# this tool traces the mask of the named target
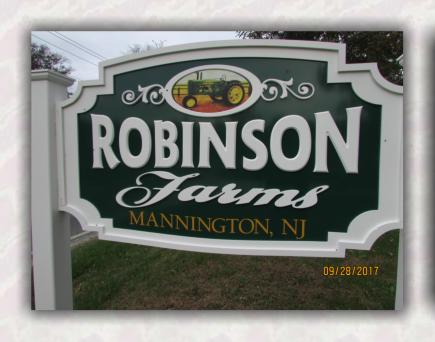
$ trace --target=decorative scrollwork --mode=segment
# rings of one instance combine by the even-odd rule
[[[278,96],[281,89],[281,99],[288,97],[289,92],[295,97],[299,99],[304,100],[311,98],[314,94],[315,88],[313,84],[306,82],[299,84],[296,92],[291,88],[293,85],[293,77],[287,81],[280,80],[276,79],[268,79],[262,82],[262,90],[261,97],[266,101],[274,101]],[[280,90],[277,88],[280,87]]]
[[[286,81],[271,78],[261,82],[261,88],[260,95],[263,100],[270,102],[275,100],[279,95],[281,99],[287,98],[290,94],[298,99],[305,100],[311,98],[315,92],[315,88],[313,84],[306,82],[300,83],[295,90],[294,88],[293,83],[293,77]],[[150,103],[154,105],[160,105],[166,100],[165,96],[169,96],[169,93],[164,93],[167,91],[161,84],[153,84],[143,87],[138,84],[138,91],[136,92],[132,90],[126,90],[122,93],[121,98],[122,102],[127,105],[133,105],[141,101],[146,104]]]
[[[164,87],[158,84],[154,84],[149,86],[143,87],[138,84],[138,93],[136,93],[132,90],[127,90],[122,93],[121,98],[122,102],[127,105],[131,105],[135,104],[141,100],[145,103],[150,103],[156,105],[163,103],[165,99],[164,96]]]

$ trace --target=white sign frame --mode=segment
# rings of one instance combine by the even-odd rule
[[[347,249],[356,249],[369,250],[378,237],[390,230],[403,229],[403,87],[392,84],[382,77],[375,63],[346,64],[345,44],[298,41],[267,40],[234,40],[182,45],[114,59],[99,64],[99,80],[79,82],[77,91],[73,97],[61,104],[58,110],[57,133],[58,142],[59,194],[59,208],[75,216],[81,224],[84,230],[98,232],[99,239],[175,249],[211,253],[255,255],[330,257],[344,257]],[[327,83],[351,83],[354,92],[363,100],[382,106],[379,187],[379,209],[365,212],[354,218],[350,224],[346,233],[329,232],[327,241],[253,241],[225,240],[189,237],[122,229],[113,226],[113,220],[101,218],[97,208],[90,202],[79,197],[79,167],[77,114],[90,109],[94,104],[98,95],[113,94],[113,80],[115,75],[126,72],[170,63],[202,59],[214,59],[228,57],[261,57],[299,59],[327,62]]]

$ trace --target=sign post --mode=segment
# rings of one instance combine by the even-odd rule
[[[72,294],[71,257],[69,222],[69,215],[59,210],[58,189],[58,172],[56,126],[56,114],[57,106],[67,98],[67,87],[72,84],[75,80],[52,71],[33,71],[31,75],[31,209],[32,231],[32,253],[35,299],[35,309],[40,310],[73,309]]]
[[[398,259],[397,260],[397,274],[395,302],[395,310],[401,310],[403,307],[404,297],[404,293],[403,289],[404,285],[404,254],[403,237],[404,233],[405,232],[401,231],[399,237]]]

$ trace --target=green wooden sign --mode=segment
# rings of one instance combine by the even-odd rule
[[[197,251],[238,254],[327,256],[344,256],[346,248],[369,249],[378,236],[389,230],[402,227],[402,88],[383,80],[374,64],[345,65],[345,47],[339,44],[304,42],[260,41],[232,41],[167,48],[141,55],[113,60],[102,65],[99,81],[83,83],[77,95],[62,106],[59,124],[62,144],[59,152],[62,174],[61,208],[75,215],[86,229],[98,231],[102,239]]]

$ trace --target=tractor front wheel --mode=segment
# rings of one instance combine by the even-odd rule
[[[197,100],[194,96],[190,96],[190,95],[184,98],[182,102],[184,107],[189,109],[194,108],[197,104]]]
[[[226,89],[224,96],[225,101],[227,105],[234,106],[238,105],[243,101],[245,94],[245,92],[243,86],[239,82],[235,82],[235,83],[230,84]]]

